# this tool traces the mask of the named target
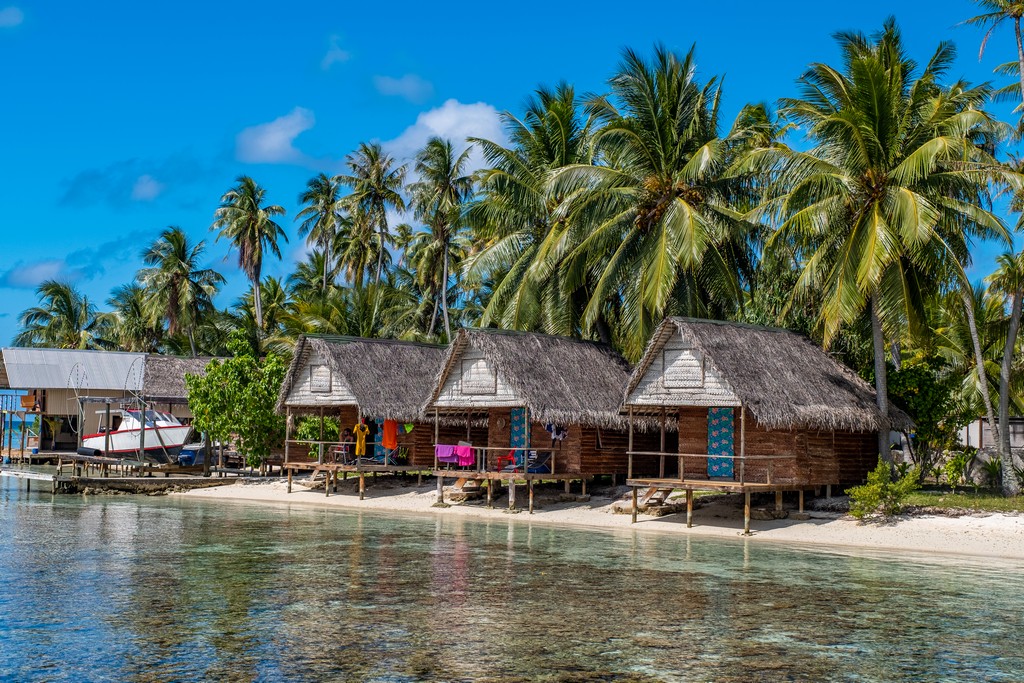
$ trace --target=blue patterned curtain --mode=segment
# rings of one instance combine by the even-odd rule
[[[374,446],[374,459],[384,460],[385,456],[385,451],[380,442],[382,440],[383,432],[383,418],[377,418],[375,422],[377,426],[377,435],[375,438],[376,442]]]
[[[527,408],[514,408],[511,410],[510,425],[510,447],[514,449],[521,449],[524,453],[530,446],[529,414]]]
[[[708,456],[721,455],[730,456],[734,455],[734,409],[730,407],[713,407],[708,409]],[[732,478],[734,470],[732,458],[722,458],[708,457],[708,477],[725,477]]]

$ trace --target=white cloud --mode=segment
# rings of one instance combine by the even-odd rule
[[[321,69],[327,71],[330,67],[336,63],[343,63],[349,61],[352,53],[340,47],[339,42],[340,36],[331,36],[329,47],[321,62]]]
[[[18,26],[24,21],[24,14],[22,10],[15,6],[11,6],[1,9],[0,10],[0,28],[9,28]]]
[[[73,283],[82,279],[85,274],[82,268],[73,268],[68,265],[65,259],[45,259],[28,263],[20,262],[0,276],[0,287],[20,289],[35,289],[44,281],[53,279]]]
[[[294,146],[294,140],[303,132],[312,128],[316,122],[312,111],[296,106],[291,112],[272,121],[247,128],[240,132],[236,138],[236,156],[238,160],[248,163],[280,163],[305,164],[309,162],[309,158]]]
[[[423,103],[433,95],[434,89],[433,84],[415,74],[406,74],[398,78],[386,76],[374,76],[374,84],[379,93],[389,96],[399,96],[413,103]]]
[[[151,201],[157,198],[165,188],[164,184],[159,182],[149,174],[144,174],[137,178],[132,188],[131,195],[131,199],[135,201]]]
[[[492,106],[483,102],[464,104],[454,99],[450,99],[441,106],[419,114],[415,123],[404,130],[397,138],[381,143],[387,151],[400,160],[411,160],[430,138],[435,136],[450,139],[460,152],[468,147],[467,137],[475,137],[488,139],[504,145],[506,141],[498,111]],[[473,152],[470,157],[468,170],[475,170],[483,167],[485,162],[479,152]]]

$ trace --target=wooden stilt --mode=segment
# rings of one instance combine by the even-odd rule
[[[830,484],[826,486],[826,498],[831,500],[832,494],[831,492],[832,490],[831,484]]]
[[[287,493],[291,493],[292,491],[293,469],[288,467],[287,478]]]
[[[487,482],[487,487],[486,504],[489,509],[493,507],[493,480]]]
[[[637,519],[638,507],[638,490],[634,485],[632,488],[632,495],[631,518],[631,523],[636,523]]]
[[[804,508],[804,490],[797,491],[799,495],[798,498],[798,511],[803,514]]]
[[[437,499],[436,503],[442,505],[444,504],[443,493],[443,476],[437,476]]]
[[[326,473],[325,484],[325,497],[329,497],[331,490],[331,482],[333,473],[328,469]]]
[[[782,491],[776,491],[775,500],[775,508],[776,512],[781,512],[783,509],[783,495]]]
[[[583,480],[582,478],[581,488],[582,488],[581,492],[583,496],[587,496],[587,480],[585,477]]]
[[[532,479],[527,481],[528,489],[528,498],[529,504],[528,508],[529,514],[533,514],[534,508],[534,483]]]
[[[686,489],[687,524],[687,528],[692,528],[693,502],[693,493],[692,489]]]
[[[365,476],[363,473],[359,473],[359,499],[364,501],[365,495]],[[440,485],[439,490],[440,492]],[[440,477],[439,480],[440,483]]]
[[[510,479],[509,482],[509,510],[515,510],[515,505],[516,483],[514,479]]]
[[[749,491],[744,493],[744,535],[750,535],[751,495]]]
[[[333,484],[332,491],[333,493],[337,493],[338,487],[338,473],[336,470],[334,473],[333,480]]]
[[[417,487],[423,486],[422,485],[423,476],[422,473],[418,473],[417,476]]]
[[[571,481],[567,479],[564,484],[565,488],[565,493],[567,494],[571,493]]]

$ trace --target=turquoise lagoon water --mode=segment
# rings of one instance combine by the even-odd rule
[[[169,498],[52,496],[6,482],[0,488],[0,681],[353,680],[378,681],[1017,681],[1024,680],[1024,595],[1019,567],[983,563],[914,561],[820,553],[749,541],[688,539],[683,536],[567,530],[529,523],[527,515],[480,523],[442,516],[419,517],[288,508]]]

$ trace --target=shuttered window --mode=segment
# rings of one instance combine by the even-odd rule
[[[496,375],[485,358],[477,359],[463,359],[461,370],[461,390],[463,395],[494,395],[497,391]]]

